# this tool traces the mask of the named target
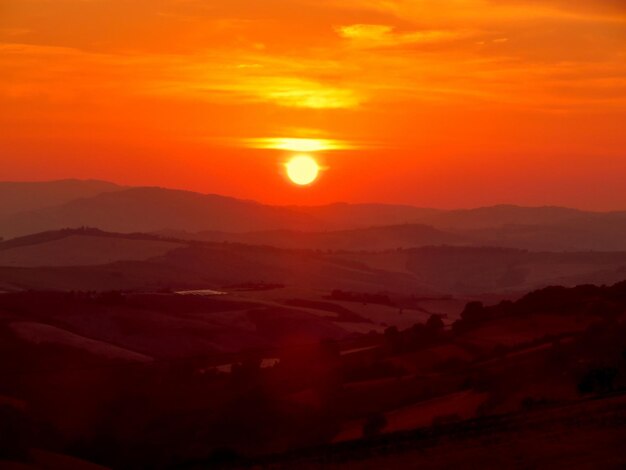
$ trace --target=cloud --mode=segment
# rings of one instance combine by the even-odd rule
[[[187,57],[184,61],[172,64],[167,73],[152,81],[145,91],[152,93],[209,100],[224,103],[268,103],[284,107],[316,109],[344,109],[358,107],[365,99],[359,91],[350,86],[349,81],[338,78],[345,75],[345,67],[336,60],[273,56],[262,51],[234,54],[228,51],[216,52]]]
[[[261,138],[244,139],[237,142],[237,145],[241,145],[245,147],[259,149],[269,149],[299,152],[322,152],[363,148],[367,148],[364,144],[336,139],[310,138],[273,137]]]
[[[361,103],[361,99],[355,91],[349,88],[340,88],[309,80],[296,77],[265,77],[251,87],[242,82],[238,88],[240,92],[247,94],[254,99],[271,102],[284,106],[299,107],[315,109],[333,109],[352,108],[356,107]]]
[[[228,50],[191,55],[155,54],[108,54],[78,50],[74,48],[20,44],[0,44],[0,64],[7,72],[0,80],[4,95],[19,96],[35,95],[53,100],[82,98],[89,99],[100,99],[104,90],[121,95],[148,95],[206,101],[225,104],[268,103],[279,106],[315,109],[344,109],[358,107],[365,98],[347,84],[325,78],[324,74],[341,75],[341,65],[335,61],[266,56],[263,52],[234,54]]]
[[[233,106],[256,104],[304,110],[376,109],[396,102],[407,108],[425,103],[461,106],[470,103],[548,108],[562,107],[620,106],[623,100],[619,90],[626,75],[625,26],[618,21],[621,2],[606,0],[574,7],[563,0],[318,0],[310,18],[302,18],[301,11],[309,0],[289,0],[297,5],[275,11],[286,17],[277,22],[257,4],[249,10],[243,0],[234,4],[210,6],[208,2],[185,1],[185,15],[198,14],[191,4],[204,5],[196,23],[183,24],[168,16],[153,16],[145,24],[136,22],[142,33],[126,31],[124,48],[120,48],[120,37],[109,43],[89,28],[61,35],[57,32],[44,34],[25,21],[8,24],[8,28],[28,28],[38,32],[27,39],[41,44],[5,44],[0,46],[1,94],[15,96],[37,96],[55,101],[77,99],[95,101],[136,96]],[[116,17],[122,17],[127,2],[116,2]],[[175,49],[168,43],[186,44],[190,47]],[[54,45],[65,40],[73,47]],[[246,19],[232,16],[239,10]],[[146,8],[155,8],[152,2],[145,1]],[[615,104],[607,103],[610,96],[616,97]],[[273,0],[276,6],[288,0]],[[137,3],[133,14],[139,15]],[[56,26],[56,16],[49,26]]]
[[[541,20],[622,22],[626,21],[626,3],[622,0],[577,1],[559,0],[326,0],[328,4],[339,8],[375,12],[417,24],[441,27],[445,24],[449,27],[473,25],[494,25],[498,23],[518,22]]]
[[[392,47],[397,46],[442,43],[452,41],[471,36],[473,33],[466,30],[428,30],[405,32],[396,32],[393,26],[376,24],[353,24],[355,25],[342,26],[336,29],[338,33],[342,38],[350,40],[353,47],[364,48]]]
[[[490,0],[493,5],[497,7],[518,6],[524,6],[528,8],[550,8],[554,11],[569,12],[585,15],[590,19],[619,20],[626,21],[626,3],[622,0],[592,0],[582,1],[560,0]]]

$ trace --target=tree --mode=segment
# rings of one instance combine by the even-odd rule
[[[463,331],[477,326],[490,318],[490,313],[484,306],[482,302],[475,301],[473,302],[469,302],[461,314],[461,318],[453,324],[453,330],[458,331]]]
[[[444,329],[445,325],[442,318],[442,315],[436,314],[432,314],[426,323],[426,326],[429,330],[434,331],[440,331]]]
[[[363,426],[363,436],[366,438],[371,438],[376,436],[380,434],[385,427],[387,426],[388,422],[384,414],[382,413],[374,413],[368,417],[366,421]]]
[[[389,351],[396,353],[401,351],[403,346],[402,336],[397,327],[396,326],[392,326],[385,329],[384,334],[385,344]]]
[[[619,371],[613,367],[606,367],[604,368],[598,368],[592,369],[586,373],[578,385],[578,389],[581,394],[601,393],[608,393],[614,390],[614,381]]]

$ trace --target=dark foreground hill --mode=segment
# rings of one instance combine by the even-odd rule
[[[237,288],[220,297],[173,294],[72,293],[26,292],[0,295],[0,421],[5,438],[0,443],[0,463],[20,468],[46,456],[77,464],[69,456],[113,468],[320,468],[449,468],[453,466],[484,468],[526,467],[621,468],[626,462],[623,453],[626,377],[626,284],[610,286],[549,287],[512,301],[485,305],[471,301],[454,323],[434,314],[410,326],[340,334],[342,324],[357,324],[359,302],[342,304],[320,293],[306,301],[268,293],[274,291]],[[379,313],[390,321],[399,314],[379,305]]]

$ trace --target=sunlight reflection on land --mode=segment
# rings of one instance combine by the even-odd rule
[[[227,295],[227,293],[225,292],[217,291],[208,289],[204,289],[202,290],[192,290],[176,291],[175,293],[179,295],[187,295],[208,296],[212,296]]]

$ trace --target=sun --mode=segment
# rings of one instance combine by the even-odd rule
[[[290,180],[294,183],[301,186],[311,185],[319,176],[320,168],[317,162],[312,157],[305,155],[296,155],[286,165],[287,174]]]

